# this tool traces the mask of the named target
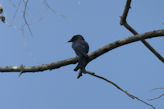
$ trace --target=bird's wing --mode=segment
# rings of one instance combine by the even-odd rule
[[[73,48],[78,56],[83,55],[83,56],[87,56],[87,54],[89,50],[89,46],[87,42],[83,41],[78,41],[80,42],[76,43],[75,47]]]

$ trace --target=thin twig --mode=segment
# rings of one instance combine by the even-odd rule
[[[60,16],[64,18],[66,18],[68,17],[62,14],[58,13],[56,13],[58,12],[54,9],[48,4],[47,0],[43,0],[44,5],[52,12],[55,14]]]
[[[40,16],[40,17],[33,21],[27,24],[32,25],[38,23],[45,17],[48,10],[45,6],[45,9],[41,15]]]
[[[19,0],[18,6],[16,6],[16,9],[13,15],[12,19],[11,24],[13,23],[16,16],[20,7],[21,3],[22,0]]]
[[[161,98],[163,95],[164,97],[164,94],[162,94],[158,96],[153,98],[148,99],[149,101]]]
[[[127,0],[126,3],[123,13],[123,15],[121,17],[120,21],[120,25],[122,25],[129,30],[129,31],[135,35],[139,34],[134,30],[135,29],[131,27],[127,22],[128,21],[126,21],[129,10],[131,8],[130,3],[131,5],[131,0]],[[141,41],[154,55],[160,60],[164,63],[164,57],[161,56],[148,42],[144,40],[141,40]]]
[[[135,99],[142,102],[143,103],[147,105],[152,107],[154,109],[156,108],[152,105],[148,103],[143,100],[142,100],[135,96],[129,93],[123,89],[115,83],[112,81],[108,79],[98,75],[92,72],[86,71],[87,74],[94,76],[107,82],[111,84],[124,93],[130,97],[130,98]]]
[[[151,89],[151,91],[160,89],[164,89],[164,87],[161,87],[157,88]]]
[[[24,46],[29,55],[30,55],[35,63],[38,63],[37,59],[34,57],[32,52],[29,47],[26,39],[25,40],[24,29],[24,25],[26,25],[22,23],[21,31],[22,35],[22,38],[24,42]]]
[[[98,75],[92,72],[86,71],[87,74],[91,75],[106,81],[107,82],[111,84],[116,87],[116,88],[120,90],[130,97],[130,98],[135,99],[135,96],[134,96],[130,94],[126,91],[120,87],[115,83],[109,80],[108,79]]]
[[[23,15],[24,21],[27,26],[28,29],[32,37],[33,37],[33,34],[29,25],[26,18],[26,13],[28,2],[30,0],[26,0],[25,3]]]
[[[164,97],[164,94],[162,94],[156,97],[147,99],[149,100],[149,101],[161,98],[163,95]],[[155,88],[150,91],[158,90],[162,89],[163,91],[164,87],[158,87],[160,88]]]

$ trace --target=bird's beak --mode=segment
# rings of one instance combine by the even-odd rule
[[[68,42],[72,42],[72,39],[68,40],[70,41],[66,41]]]

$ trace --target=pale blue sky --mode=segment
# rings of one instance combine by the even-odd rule
[[[0,54],[0,66],[6,66],[19,65],[23,64],[27,66],[46,64],[69,58],[75,56],[70,44],[66,43],[74,34],[82,34],[90,45],[90,52],[91,52],[109,43],[132,35],[129,31],[119,24],[126,0],[80,0],[80,4],[78,4],[78,0],[48,0],[48,2],[52,8],[56,11],[56,15],[49,10],[45,11],[45,7],[41,0],[29,0],[29,3],[26,16],[29,23],[30,23],[38,19],[41,15],[45,15],[41,21],[30,26],[34,36],[34,38],[31,36],[26,26],[25,29],[24,38],[20,31],[14,28],[0,22],[1,37],[0,44],[1,53]],[[17,73],[0,73],[0,108],[3,109],[109,109],[151,109],[150,107],[136,100],[133,100],[110,84],[89,75],[85,75],[79,79],[76,79],[77,73],[73,71],[75,65],[69,65],[56,70],[33,73],[28,73],[24,74],[19,78]],[[130,93],[146,101],[147,98],[155,97],[164,92],[159,90],[151,92],[151,89],[164,86],[164,68],[162,63],[140,42],[136,42],[113,50],[105,54],[88,64],[87,69],[111,80]],[[137,32],[141,33],[164,28],[163,0],[132,0],[132,7],[129,13],[127,21],[135,28]],[[4,8],[4,11],[7,19],[7,23],[11,24],[15,10],[13,4],[18,5],[19,1],[7,0],[1,0],[0,2]],[[160,37],[147,40],[152,46],[164,56],[164,37]],[[22,22],[23,1],[12,25],[20,27]],[[159,109],[163,109],[164,105],[163,103],[164,97],[157,100],[148,102]]]

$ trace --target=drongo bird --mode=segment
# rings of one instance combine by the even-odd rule
[[[82,35],[75,35],[67,42],[72,42],[72,47],[78,57],[79,57],[78,61],[78,65],[75,67],[74,71],[78,71],[76,70],[81,69],[83,73],[85,73],[85,69],[86,63],[88,60],[88,55],[87,54],[89,50],[89,46],[87,42],[85,40]]]

